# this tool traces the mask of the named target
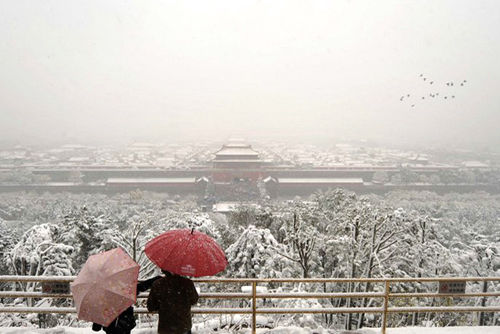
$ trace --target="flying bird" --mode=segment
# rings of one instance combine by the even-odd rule
[[[442,95],[438,92],[430,92],[420,96],[420,100],[425,100],[431,98],[435,99],[441,97],[446,100],[455,99],[457,95]],[[418,99],[418,95],[414,91],[413,105],[410,100],[411,94],[408,93],[401,96],[399,101],[402,102],[408,100],[408,104],[411,108],[415,108],[417,103],[416,103],[415,99]],[[422,73],[420,73],[419,76],[423,81],[432,85],[435,83],[440,87],[443,82],[439,81],[435,81],[426,76]],[[447,81],[443,83],[448,87],[455,87],[455,82],[451,81]],[[464,80],[456,82],[456,84],[464,87],[467,81],[468,80]],[[455,91],[450,90],[445,93],[455,93]]]

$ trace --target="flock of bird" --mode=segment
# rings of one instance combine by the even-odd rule
[[[416,104],[415,100],[420,101],[428,99],[441,99],[448,100],[455,99],[455,89],[452,90],[452,87],[463,87],[467,84],[467,80],[463,80],[458,83],[451,81],[445,83],[446,88],[444,92],[437,92],[441,88],[445,88],[439,86],[435,81],[428,78],[423,75],[425,74],[420,74],[419,77],[425,84],[432,85],[432,91],[427,94],[422,95],[422,94],[417,95],[417,96],[409,94],[402,95],[400,98],[400,102],[404,102],[409,100],[411,108],[414,108]]]

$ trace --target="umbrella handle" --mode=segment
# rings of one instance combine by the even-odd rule
[[[195,230],[194,226],[191,230],[191,234],[195,233],[194,232],[194,228]]]

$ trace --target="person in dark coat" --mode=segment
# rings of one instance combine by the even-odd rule
[[[150,311],[158,311],[159,316],[158,329],[158,334],[183,334],[190,333],[192,324],[191,313],[191,306],[197,303],[199,297],[193,283],[190,279],[165,271],[163,271],[165,275],[164,277],[155,281],[152,286],[147,302],[147,309]]]
[[[102,329],[107,334],[130,334],[132,329],[136,326],[136,323],[133,311],[133,306],[131,306],[124,311],[114,320],[107,326],[103,326],[97,323],[93,323],[92,328],[93,331],[99,331]],[[138,294],[147,290],[151,287],[154,281],[163,277],[161,276],[158,276],[151,278],[144,281],[140,281],[137,285],[136,293]]]
[[[102,329],[107,334],[130,334],[132,329],[136,326],[136,323],[133,311],[133,307],[131,306],[123,312],[114,320],[107,326],[103,326],[97,323],[93,323],[92,328],[93,331],[99,331]]]

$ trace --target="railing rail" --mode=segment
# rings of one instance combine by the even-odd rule
[[[427,277],[423,278],[351,278],[273,278],[261,279],[239,278],[223,278],[193,279],[198,283],[226,284],[231,283],[250,284],[251,292],[218,292],[200,293],[200,299],[246,299],[251,301],[250,307],[229,308],[225,307],[210,308],[194,307],[191,313],[198,314],[252,314],[252,332],[256,333],[256,315],[261,314],[327,314],[350,313],[369,313],[382,315],[381,332],[386,333],[387,321],[389,314],[402,313],[416,313],[427,312],[431,313],[494,312],[500,312],[500,302],[495,306],[412,306],[398,307],[390,305],[390,299],[428,298],[436,298],[459,297],[463,298],[482,297],[500,297],[500,291],[455,293],[421,292],[410,293],[406,292],[391,292],[391,285],[399,283],[465,282],[500,282],[500,277]],[[259,292],[257,284],[270,283],[353,283],[378,283],[383,285],[383,292],[327,292],[323,293],[313,292]],[[285,298],[303,299],[308,298],[327,299],[342,298],[375,298],[381,300],[381,306],[363,307],[300,308],[260,307],[257,302],[258,299],[283,299]],[[77,312],[75,307],[12,307],[0,307],[0,313],[57,313],[64,314]],[[77,277],[73,276],[0,276],[0,282],[71,282]],[[72,298],[72,294],[16,291],[0,291],[0,298]],[[136,307],[135,312],[139,314],[151,313],[142,307]],[[143,299],[148,297],[148,293],[142,293],[137,297]]]

